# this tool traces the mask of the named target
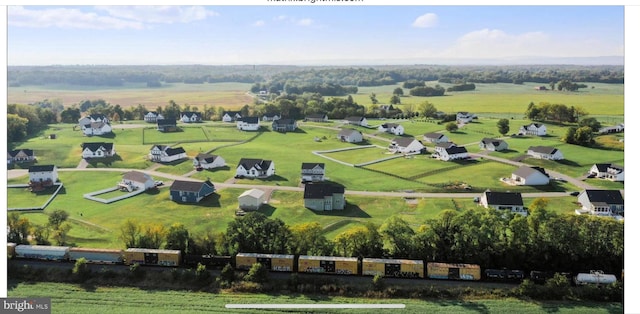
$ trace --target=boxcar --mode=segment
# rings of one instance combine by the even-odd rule
[[[386,277],[415,278],[424,278],[424,262],[420,260],[391,259],[369,258],[362,258],[362,275],[375,275],[380,274]]]
[[[7,254],[8,258],[13,258],[15,255],[15,251],[16,243],[9,243],[11,242],[7,243]]]
[[[253,264],[258,263],[263,265],[271,271],[275,271],[290,272],[294,270],[294,255],[269,254],[253,253],[238,253],[236,256],[236,269],[247,270],[251,268]]]
[[[485,276],[487,280],[500,281],[512,281],[516,282],[524,280],[524,271],[520,270],[502,269],[485,269]]]
[[[298,261],[298,272],[335,274],[346,275],[358,275],[358,257],[345,257],[323,256],[314,256],[300,255]]]
[[[69,247],[63,246],[52,246],[30,245],[17,245],[15,248],[15,256],[20,258],[41,259],[46,260],[67,261],[69,257]]]
[[[199,264],[205,265],[210,268],[222,268],[228,264],[232,264],[232,260],[231,256],[202,255],[192,254],[186,254],[184,260],[184,265],[193,267]]]
[[[129,248],[124,252],[125,264],[130,265],[137,263],[141,265],[173,266],[180,266],[181,252],[178,250],[146,249],[147,248]]]
[[[427,270],[428,278],[435,279],[469,280],[481,280],[481,270],[479,265],[473,264],[444,263],[435,262],[428,262],[427,265]]]
[[[80,258],[85,258],[88,263],[105,264],[119,264],[123,263],[123,251],[116,249],[109,249],[87,248],[76,248],[74,247],[69,249],[69,259],[74,262]]]

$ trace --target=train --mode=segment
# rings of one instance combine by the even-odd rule
[[[617,282],[616,276],[599,271],[593,271],[572,275],[566,272],[532,271],[526,276],[524,270],[508,269],[483,269],[478,264],[437,262],[418,260],[300,255],[284,254],[238,253],[234,256],[229,256],[182,254],[180,250],[129,248],[125,250],[69,247],[65,246],[19,245],[7,243],[8,258],[31,259],[66,262],[74,262],[81,258],[92,264],[111,264],[171,267],[194,267],[201,264],[211,268],[222,268],[228,264],[240,271],[249,270],[256,262],[263,265],[271,272],[303,273],[325,275],[358,276],[374,276],[379,275],[390,278],[432,279],[441,280],[486,281],[518,283],[527,278],[535,283],[543,284],[557,273],[567,277],[574,284],[579,286],[588,284],[605,285]]]

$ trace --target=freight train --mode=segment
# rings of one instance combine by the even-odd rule
[[[478,281],[521,282],[526,276],[524,271],[508,269],[485,269],[483,273],[479,264],[431,262],[420,260],[319,256],[280,254],[239,253],[234,256],[196,255],[182,255],[180,250],[133,248],[122,250],[83,248],[60,246],[21,245],[8,242],[7,249],[9,258],[33,259],[54,261],[73,262],[84,257],[87,263],[100,264],[113,264],[174,267],[193,267],[199,264],[212,268],[221,268],[228,264],[238,270],[246,271],[257,263],[264,265],[269,271],[349,276],[371,276],[380,275],[391,278],[440,279],[451,280]],[[588,273],[579,273],[572,277],[570,273],[559,272],[577,285],[594,284],[611,284],[617,281],[616,276],[598,271],[592,271]],[[533,282],[542,284],[554,276],[555,272],[533,270],[528,276]]]

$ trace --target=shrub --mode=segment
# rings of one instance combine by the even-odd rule
[[[136,263],[133,264],[129,266],[129,274],[131,278],[136,279],[141,279],[145,277],[145,270],[140,268],[140,264]]]
[[[196,271],[196,278],[200,281],[206,281],[210,278],[211,274],[210,273],[207,269],[206,266],[200,263],[198,263]]]
[[[379,274],[377,274],[373,277],[372,281],[372,285],[374,290],[377,291],[383,291],[386,285],[383,275]]]
[[[256,264],[253,264],[249,271],[244,277],[243,279],[246,281],[258,283],[264,283],[268,281],[268,269],[263,265],[259,263],[254,263]]]
[[[82,281],[86,280],[90,276],[91,272],[85,258],[79,258],[75,263],[72,272],[76,280]]]
[[[233,268],[230,264],[226,264],[221,271],[220,277],[221,281],[225,282],[230,283],[235,281],[235,272]]]

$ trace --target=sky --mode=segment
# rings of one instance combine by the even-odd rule
[[[217,65],[244,64],[344,65],[349,64],[451,64],[566,63],[568,59],[575,63],[622,64],[624,53],[624,6],[417,6],[408,5],[346,6],[229,6],[106,6],[15,6],[7,8],[7,65],[98,64],[205,64]]]

